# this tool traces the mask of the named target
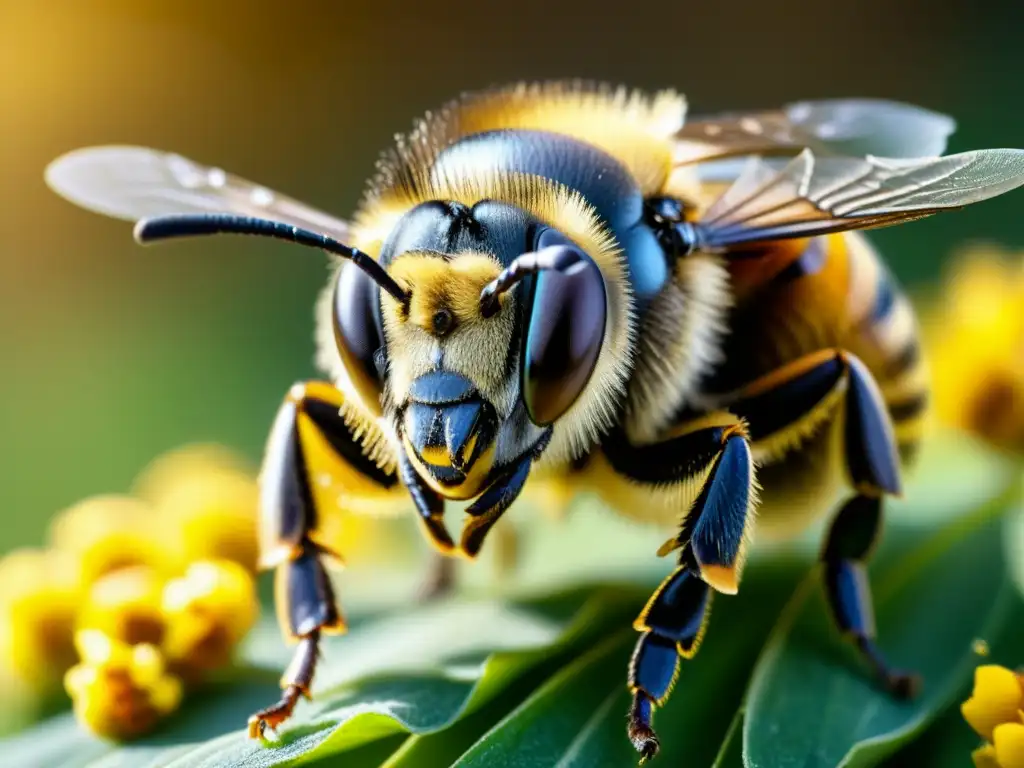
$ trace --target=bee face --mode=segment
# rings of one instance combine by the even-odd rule
[[[479,297],[483,288],[501,272],[501,265],[491,256],[478,253],[451,255],[412,251],[393,260],[388,272],[410,293],[406,304],[382,296],[381,310],[388,353],[388,398],[398,420],[404,450],[425,480],[449,498],[470,498],[478,492],[496,460],[501,428],[513,416],[518,398],[517,356],[513,342],[515,322],[514,298],[506,296],[497,314],[484,318]]]

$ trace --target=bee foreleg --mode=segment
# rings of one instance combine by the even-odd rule
[[[343,395],[332,386],[321,381],[294,385],[279,410],[269,438],[260,480],[260,565],[264,568],[276,568],[275,593],[279,624],[286,637],[299,642],[292,662],[282,678],[283,697],[277,703],[254,714],[249,721],[249,736],[260,737],[290,717],[299,699],[310,694],[322,634],[344,632],[345,626],[324,564],[327,559],[338,556],[321,534],[319,517],[328,510],[318,508],[312,475],[315,467],[329,466],[328,457],[344,481],[345,491],[356,493],[373,489],[378,492],[399,487],[395,474],[384,470],[364,455],[363,446],[339,413]]]
[[[281,679],[282,697],[277,703],[252,715],[249,720],[249,735],[253,738],[262,738],[267,728],[273,728],[290,718],[300,697],[309,697],[318,657],[321,632],[339,633],[345,631],[345,622],[338,609],[332,586],[321,559],[322,552],[313,544],[308,543],[309,551],[278,568],[275,580],[275,594],[280,622],[283,630],[289,637],[297,638],[299,642],[291,663]]]

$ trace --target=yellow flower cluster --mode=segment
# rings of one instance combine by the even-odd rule
[[[973,695],[960,707],[964,718],[986,743],[972,754],[976,768],[1024,768],[1024,676],[998,665],[987,665],[976,668]]]
[[[13,678],[41,694],[55,689],[62,679],[81,723],[97,734],[117,739],[142,735],[178,706],[184,688],[229,662],[233,650],[259,616],[253,572],[257,557],[257,485],[254,475],[224,449],[199,445],[161,456],[138,477],[131,496],[109,495],[87,499],[57,515],[50,529],[48,549],[17,550],[0,561],[0,654]]]
[[[948,425],[969,431],[1001,449],[1024,453],[1024,254],[1011,254],[994,247],[974,247],[956,260],[947,278],[945,289],[932,305],[924,307],[922,322],[932,377],[935,412],[938,418]]]

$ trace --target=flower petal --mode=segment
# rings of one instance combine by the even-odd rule
[[[965,719],[978,734],[987,741],[991,741],[994,728],[998,725],[1016,720],[1017,712],[1021,709],[1024,693],[1016,675],[1008,669],[997,665],[986,665],[976,668],[973,694],[960,708]]]
[[[975,768],[1000,768],[996,755],[995,748],[990,744],[986,744],[972,752],[972,757],[974,762]]]
[[[1017,722],[1012,722],[997,726],[994,730],[994,746],[996,755],[1000,768],[1024,768],[1024,724]]]

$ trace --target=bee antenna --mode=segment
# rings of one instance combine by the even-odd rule
[[[397,300],[403,304],[408,302],[409,295],[387,272],[378,262],[364,252],[346,245],[326,235],[281,222],[267,219],[229,214],[173,214],[139,220],[134,229],[134,236],[137,242],[143,245],[172,238],[218,234],[239,234],[271,237],[322,250],[348,259]]]
[[[482,289],[480,297],[480,307],[483,317],[492,317],[500,308],[499,296],[510,290],[527,276],[546,270],[566,271],[574,265],[584,260],[583,255],[573,247],[562,245],[552,245],[535,252],[525,253],[516,258],[495,278]]]

